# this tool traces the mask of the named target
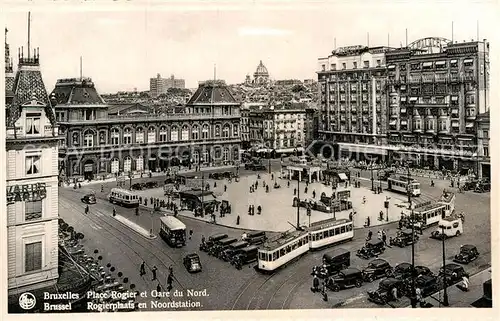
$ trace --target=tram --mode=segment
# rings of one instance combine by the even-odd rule
[[[268,272],[272,272],[284,266],[293,260],[305,254],[309,251],[351,240],[353,237],[353,225],[351,221],[344,219],[337,220],[333,219],[320,221],[313,224],[308,228],[302,231],[295,231],[283,233],[279,238],[267,241],[259,250],[257,270]]]
[[[418,207],[414,209],[414,214],[417,219],[418,220],[423,222],[425,226],[428,226],[436,224],[442,219],[446,216],[446,212],[447,204],[433,203],[431,204],[426,204],[422,206]]]
[[[173,216],[165,216],[160,218],[160,235],[162,239],[172,247],[180,247],[185,246],[186,242],[186,228],[185,224],[180,221],[180,220]]]
[[[117,188],[112,188],[110,194],[109,192],[108,198],[111,203],[113,203],[126,207],[138,207],[139,205],[139,201],[138,196],[134,193],[128,190]]]
[[[409,189],[411,195],[417,197],[421,195],[420,186],[419,182],[409,177],[405,176],[401,176],[399,177],[391,177],[387,179],[388,185],[388,189],[397,192],[407,194]]]

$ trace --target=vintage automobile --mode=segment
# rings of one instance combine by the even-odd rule
[[[262,170],[266,170],[266,166],[263,163],[262,159],[258,158],[252,158],[251,160],[244,165],[245,170],[251,170],[255,171]]]
[[[395,171],[390,169],[383,169],[385,170],[380,170],[378,173],[378,177],[380,180],[387,181],[388,178],[392,176],[390,175],[394,175]]]
[[[419,275],[415,280],[415,287],[420,288],[422,296],[426,296],[430,295],[439,290],[439,286],[437,277],[432,275]]]
[[[348,268],[350,265],[350,251],[340,248],[339,248],[329,253],[324,254],[322,260],[322,265],[313,267],[313,272],[310,274],[312,275],[316,274],[319,278],[323,279],[335,274],[339,272],[340,270]]]
[[[415,244],[417,242],[419,238],[417,234],[410,229],[403,229],[397,233],[396,237],[390,239],[390,245],[393,246],[397,246],[401,247],[401,248],[412,244],[414,239]],[[412,233],[414,236],[414,238],[412,238]]]
[[[491,183],[487,181],[481,181],[477,183],[474,189],[474,192],[479,193],[490,192],[491,190]]]
[[[211,247],[208,253],[213,256],[220,258],[222,258],[221,255],[224,250],[228,249],[230,245],[239,241],[235,238],[225,238],[221,240],[216,242],[215,241],[215,245]]]
[[[396,300],[400,297],[404,296],[406,293],[406,287],[405,283],[401,280],[393,278],[387,278],[379,282],[379,286],[377,290],[368,292],[368,300],[375,303],[382,305],[386,304],[386,303],[391,301]],[[396,289],[396,295],[396,299],[394,296],[394,289]]]
[[[297,197],[296,196],[293,200],[293,206],[297,208],[297,203],[298,203],[300,207],[306,208],[310,208],[311,210],[315,210],[327,213],[331,213],[331,208],[323,203],[319,201],[312,199],[304,199],[299,202]]]
[[[223,233],[218,233],[220,234],[215,234],[209,237],[207,241],[203,243],[200,244],[200,248],[198,248],[202,251],[208,252],[214,245],[215,243],[216,242],[223,239],[228,237],[228,235]]]
[[[394,278],[403,280],[408,278],[411,277],[412,269],[412,265],[409,263],[404,262],[397,265],[392,269],[390,276]]]
[[[335,292],[348,288],[353,287],[361,287],[363,283],[363,273],[359,269],[355,268],[346,268],[348,269],[341,270],[333,276],[329,277],[326,283],[327,288]]]
[[[131,187],[132,190],[143,190],[145,188],[145,184],[141,183],[134,183]]]
[[[267,239],[267,237],[265,231],[255,231],[251,232],[247,232],[242,235],[242,240],[250,244],[251,245],[259,245],[264,243]]]
[[[248,246],[249,244],[245,241],[239,241],[229,245],[229,247],[223,251],[222,250],[221,259],[227,262],[230,262],[237,251],[237,250],[242,249]]]
[[[364,247],[358,250],[356,254],[358,256],[364,259],[368,259],[374,257],[376,257],[381,254],[385,251],[385,246],[383,241],[378,239],[373,239],[366,242]]]
[[[415,275],[418,276],[422,275],[433,276],[434,274],[430,269],[424,266],[415,266]]]
[[[440,220],[439,225],[436,230],[431,233],[430,237],[436,239],[448,238],[461,235],[463,232],[463,228],[462,219],[457,216],[450,216]]]
[[[86,204],[96,204],[96,199],[95,194],[91,193],[86,195],[81,198],[81,201]]]
[[[463,264],[467,264],[475,260],[479,257],[479,253],[477,250],[476,246],[468,244],[466,245],[462,245],[460,248],[460,252],[456,255],[455,256],[453,261],[459,263]]]
[[[447,264],[439,270],[439,274],[438,276],[442,281],[446,281],[446,285],[448,286],[456,283],[461,280],[463,276],[470,276],[465,272],[464,268],[460,265],[454,263],[450,263],[448,264]]]
[[[366,282],[372,282],[373,280],[381,278],[386,276],[390,276],[392,273],[392,268],[388,262],[382,259],[375,259],[370,262],[367,267],[362,270],[363,278]]]
[[[193,273],[200,272],[202,271],[202,267],[201,262],[199,256],[195,253],[191,253],[193,254],[189,254],[183,259],[183,263],[189,273]]]

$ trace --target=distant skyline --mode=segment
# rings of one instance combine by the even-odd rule
[[[248,73],[251,77],[261,59],[273,79],[316,79],[317,59],[328,56],[334,48],[334,38],[337,46],[367,45],[367,32],[370,46],[387,46],[388,33],[391,47],[405,46],[405,29],[408,28],[408,42],[431,36],[452,39],[452,20],[454,27],[453,38],[457,41],[476,39],[479,20],[479,39],[493,40],[496,22],[494,2],[476,3],[452,2],[448,3],[425,1],[414,4],[379,1],[353,1],[343,5],[337,4],[310,6],[301,8],[297,5],[274,8],[263,6],[246,6],[244,10],[207,4],[207,10],[179,10],[179,4],[174,11],[171,7],[151,8],[136,8],[132,11],[63,11],[31,10],[31,48],[39,47],[42,72],[47,90],[51,91],[57,79],[80,77],[80,56],[83,56],[83,77],[92,77],[100,93],[134,90],[149,90],[149,80],[159,73],[164,77],[174,76],[186,80],[186,88],[196,88],[199,81],[213,78],[215,64],[218,78],[230,83],[242,83]],[[20,11],[6,13],[7,40],[16,67],[18,47],[24,46],[25,57],[27,53],[27,6]]]

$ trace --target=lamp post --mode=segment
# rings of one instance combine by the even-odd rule
[[[297,230],[301,230],[300,227],[300,219],[299,221],[300,215],[299,217],[300,211],[300,173],[299,171],[297,178],[298,185],[297,186],[297,223],[296,228]]]
[[[369,166],[371,167],[371,190],[374,191],[374,183],[373,170],[373,166]]]
[[[412,206],[412,202],[410,188],[410,175],[411,175],[410,171],[409,164],[407,164],[408,177],[407,190],[408,196],[409,208],[411,211],[411,219],[412,241],[411,246],[412,268],[411,275],[412,283],[411,304],[412,308],[416,308],[416,304],[417,304],[416,300],[415,285],[415,251],[414,246],[415,240],[414,219],[414,215]]]
[[[268,173],[271,174],[271,153],[269,150],[268,155]]]
[[[447,289],[447,274],[445,268],[445,242],[444,231],[444,227],[442,224],[441,228],[442,238],[442,253],[443,273],[444,274],[443,281],[443,303],[441,303],[445,306],[449,306],[449,303]]]
[[[202,185],[201,202],[202,202],[201,207],[201,216],[203,219],[204,215],[204,197],[205,187],[204,180],[204,176],[203,172],[201,176],[202,178]]]
[[[129,190],[132,190],[131,185],[132,187],[132,173],[130,170],[128,174],[129,178]]]

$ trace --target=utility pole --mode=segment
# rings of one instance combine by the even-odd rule
[[[204,179],[204,174],[202,173],[202,185],[201,202],[202,200],[201,209],[201,214],[203,218],[204,216],[204,194],[205,190]]]
[[[412,273],[411,271],[412,279],[411,304],[412,308],[416,308],[415,277],[415,251],[414,247],[415,239],[415,229],[414,214],[412,204],[410,186],[410,174],[411,176],[409,164],[408,162],[407,164],[408,179],[407,182],[407,190],[408,196],[409,208],[411,212],[410,220],[412,229],[411,257],[412,257]]]
[[[443,280],[443,305],[445,306],[449,306],[449,302],[447,290],[447,273],[445,269],[444,269],[446,264],[445,263],[445,240],[444,227],[442,224],[441,228],[442,238],[442,255],[443,271],[444,275]]]
[[[373,169],[373,165],[370,165],[371,169],[371,190],[374,191],[374,184]]]
[[[297,190],[297,222],[296,229],[299,230],[300,230],[300,218],[299,213],[300,215],[300,172],[298,172],[297,183],[298,181]]]

